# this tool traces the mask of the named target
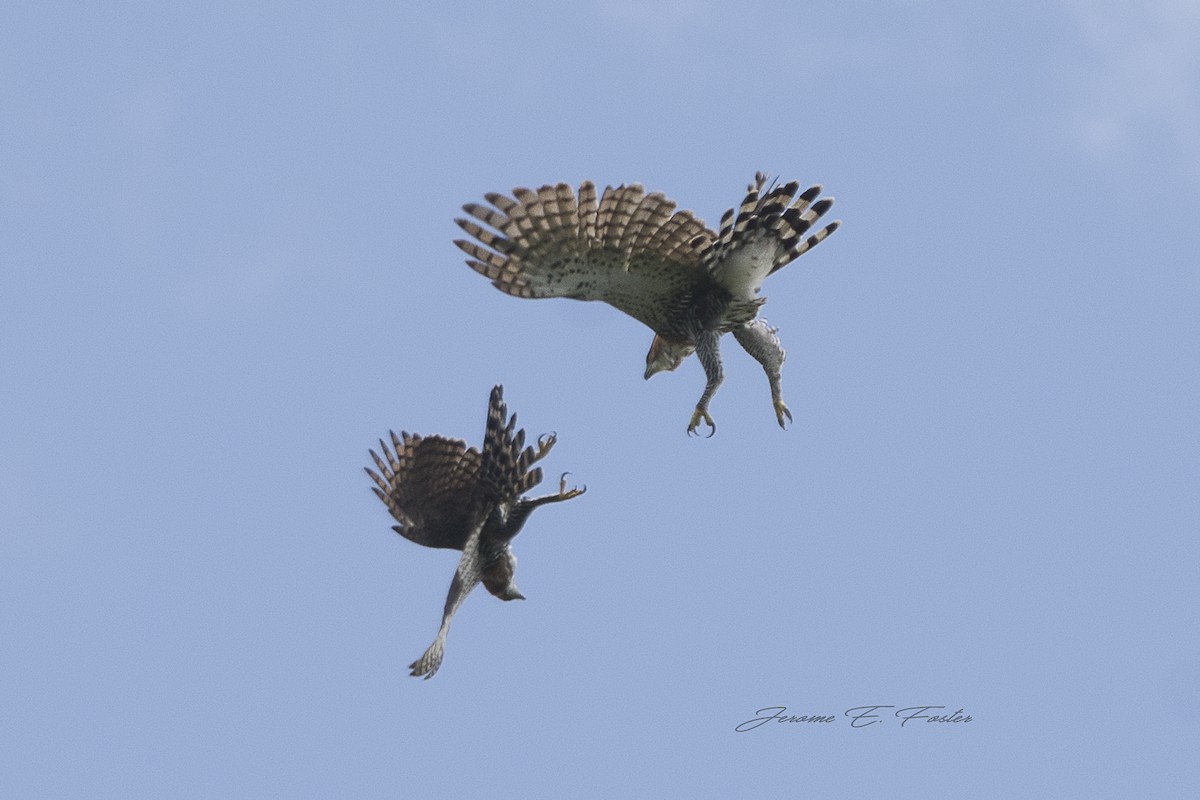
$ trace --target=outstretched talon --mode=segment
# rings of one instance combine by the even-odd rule
[[[697,406],[691,418],[687,431],[689,436],[696,435],[698,436],[697,429],[702,419],[711,430],[705,438],[710,438],[715,434],[716,426],[706,409]]]
[[[534,461],[544,458],[549,452],[556,442],[557,438],[555,431],[541,435],[538,439],[537,446],[537,452],[534,458]]]
[[[792,414],[781,398],[774,401],[774,407],[780,427],[786,430],[785,417],[788,423],[793,420]]]
[[[586,484],[582,488],[576,487],[569,490],[566,487],[567,483],[565,478],[572,473],[564,472],[560,477],[560,483],[558,500],[568,500],[583,494],[587,489]]]

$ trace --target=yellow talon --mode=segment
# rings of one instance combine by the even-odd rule
[[[570,473],[566,472],[561,475],[560,480],[559,497],[563,500],[568,500],[583,494],[587,489],[586,484],[581,488],[578,487],[567,490],[566,485],[566,478]]]
[[[708,412],[698,406],[692,415],[690,423],[688,427],[688,435],[698,435],[696,431],[702,419],[706,424],[711,429],[706,438],[710,438],[715,434],[716,426]]]
[[[556,433],[552,432],[541,435],[537,442],[538,449],[534,461],[539,460],[545,457],[549,452],[556,442]]]
[[[790,411],[782,399],[774,401],[774,407],[780,427],[786,429],[785,416],[788,423],[791,422],[793,418]]]

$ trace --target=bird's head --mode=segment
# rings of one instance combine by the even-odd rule
[[[485,569],[481,576],[481,580],[488,592],[502,600],[522,600],[526,599],[518,589],[514,581],[516,562],[516,557],[510,550],[506,549],[503,555]]]
[[[646,357],[646,366],[644,378],[648,379],[658,372],[675,370],[682,362],[686,358],[695,351],[695,345],[666,339],[656,333]]]

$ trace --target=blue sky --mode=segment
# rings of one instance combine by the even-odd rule
[[[1198,346],[1200,342],[1200,12],[1191,1],[841,4],[626,1],[566,4],[105,4],[8,3],[0,14],[0,659],[4,797],[422,796],[581,797],[790,795],[1192,797],[1200,704]],[[788,348],[783,391],[797,422],[780,432],[760,368],[727,338],[725,382],[712,404],[718,435],[698,442],[683,433],[704,379],[698,363],[642,381],[649,331],[602,304],[509,299],[463,265],[452,220],[462,203],[518,185],[643,182],[714,224],[758,169],[827,187],[843,229],[767,282],[765,312]],[[455,620],[441,673],[424,683],[405,673],[434,635],[456,556],[402,541],[369,489],[367,449],[390,428],[481,439],[488,389],[498,381],[530,434],[558,431],[547,474],[568,470],[590,490],[582,499],[538,511],[515,543],[524,604],[472,595]],[[848,708],[940,705],[972,715],[970,724],[850,725]],[[838,717],[830,724],[733,729],[770,706]]]

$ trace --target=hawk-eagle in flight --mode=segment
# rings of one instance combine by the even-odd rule
[[[469,255],[468,264],[506,294],[529,298],[558,297],[604,301],[647,325],[656,333],[646,358],[645,377],[676,367],[695,351],[708,379],[687,428],[693,435],[702,419],[714,434],[716,429],[707,407],[723,378],[718,339],[729,331],[766,372],[779,425],[792,418],[780,391],[780,371],[785,355],[774,328],[756,314],[767,298],[758,296],[763,279],[826,239],[841,223],[834,221],[810,233],[816,222],[830,209],[834,198],[819,199],[820,185],[799,192],[799,182],[766,186],[766,176],[759,172],[736,213],[730,208],[722,217],[718,232],[709,229],[689,211],[681,211],[661,193],[646,194],[641,184],[606,188],[598,200],[593,182],[582,183],[577,195],[568,184],[513,189],[512,198],[495,192],[484,195],[490,205],[471,203],[462,207],[471,218],[455,220],[475,241],[457,240],[455,244]]]
[[[491,391],[482,453],[453,438],[390,432],[391,448],[380,439],[382,455],[369,451],[378,471],[366,470],[377,486],[373,489],[399,524],[392,528],[410,541],[429,547],[461,550],[462,554],[450,586],[439,632],[422,657],[410,665],[412,676],[432,677],[440,666],[450,621],[466,597],[478,583],[501,600],[525,599],[514,582],[516,559],[509,546],[535,508],[546,504],[568,500],[582,494],[587,487],[566,489],[566,472],[560,479],[558,493],[535,498],[520,496],[542,481],[542,469],[532,465],[547,455],[556,441],[554,433],[541,436],[535,447],[524,447],[525,430],[515,430],[516,414],[509,417],[499,384]]]

